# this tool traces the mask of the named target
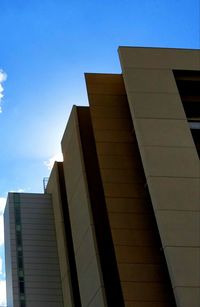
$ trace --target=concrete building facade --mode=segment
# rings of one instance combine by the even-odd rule
[[[123,74],[85,74],[89,107],[73,107],[61,144],[64,159],[63,163],[55,163],[47,185],[45,197],[51,197],[55,228],[61,284],[64,307],[85,307],[199,307],[200,301],[200,124],[200,50],[119,47],[119,54]],[[13,280],[8,273],[8,282]],[[11,253],[8,248],[7,254]]]
[[[193,140],[188,120],[194,120],[199,133],[200,111],[199,105],[200,83],[200,50],[186,50],[127,48],[120,48],[119,52],[123,75],[132,118],[138,142],[141,157],[144,168],[146,180],[149,188],[153,207],[172,284],[178,306],[198,306],[200,301],[200,194],[200,164],[197,149],[199,145],[199,135]],[[192,118],[187,118],[187,112],[191,108]]]

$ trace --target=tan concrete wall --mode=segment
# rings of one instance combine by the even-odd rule
[[[64,171],[69,208],[69,212],[71,224],[77,270],[82,307],[90,306],[91,307],[101,307],[106,306],[103,284],[101,274],[101,270],[99,264],[99,257],[97,248],[93,221],[86,177],[82,151],[76,107],[74,106],[66,129],[62,141],[62,148],[64,159]]]
[[[179,50],[147,48],[132,48],[120,47],[119,52],[124,80],[133,122],[138,142],[146,177],[163,246],[166,257],[176,299],[178,307],[198,307],[200,303],[200,180],[200,164],[196,149],[191,135],[173,74],[172,69],[195,70],[200,70],[200,50]]]
[[[60,187],[58,171],[58,167],[57,163],[55,163],[48,181],[47,189],[47,193],[50,193],[52,197],[53,211],[54,212],[55,226],[57,242],[59,262],[60,266],[61,278],[63,295],[64,305],[66,307],[70,307],[74,306],[72,292],[71,292],[70,269],[68,264],[68,260],[67,245],[65,232],[64,225],[62,203],[60,192]]]
[[[147,198],[145,184],[146,182],[142,167],[137,143],[131,119],[125,90],[122,75],[86,74],[86,80],[92,121],[100,170],[102,179],[107,209],[115,251],[124,300],[126,307],[145,307],[172,306],[170,292],[168,287],[165,283],[166,279],[165,271],[154,221],[153,212]]]

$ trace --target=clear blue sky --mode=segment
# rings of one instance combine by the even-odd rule
[[[45,162],[60,151],[60,142],[71,108],[73,104],[84,105],[87,101],[83,72],[121,72],[117,52],[118,45],[132,46],[194,48],[200,48],[200,0],[120,0],[102,1],[50,0],[0,0],[0,25],[1,29],[0,60],[0,67],[7,75],[7,80],[2,83],[0,74],[0,83],[3,87],[3,99],[0,98],[2,111],[0,115],[0,143],[1,147],[0,160],[0,186],[1,208],[8,191],[42,192],[42,179],[50,174]],[[4,285],[4,265],[1,271],[1,260],[0,262],[0,305],[4,295],[1,289]],[[3,245],[0,240],[0,258],[3,254]]]

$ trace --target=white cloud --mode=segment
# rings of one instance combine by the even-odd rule
[[[6,198],[2,197],[0,197],[0,215],[3,214],[5,208],[6,202]]]
[[[4,243],[4,230],[3,215],[6,202],[6,198],[0,197],[0,245],[3,245]]]
[[[0,70],[0,83],[4,82],[7,78],[7,74],[1,69]]]
[[[61,152],[60,152],[56,154],[50,158],[48,159],[50,160],[44,161],[44,163],[47,167],[50,171],[51,170],[53,166],[55,161],[60,162],[64,161],[63,160],[63,156]]]
[[[2,306],[6,306],[6,281],[4,280],[0,280],[0,305]]]
[[[7,75],[1,68],[0,71],[0,104],[4,96],[3,92],[4,90],[3,85],[2,85],[5,80],[6,82],[7,76]],[[0,105],[0,113],[2,113],[2,108]]]
[[[1,256],[0,258],[0,275],[4,274],[3,273],[3,260]]]

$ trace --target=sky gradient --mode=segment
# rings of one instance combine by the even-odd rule
[[[0,60],[0,140],[1,148],[0,163],[0,305],[5,303],[5,268],[3,262],[3,240],[2,215],[8,191],[43,192],[42,179],[49,176],[49,164],[60,151],[60,143],[72,105],[88,105],[84,77],[84,72],[104,72],[121,73],[117,52],[118,46],[170,47],[179,48],[200,48],[200,0],[146,0],[142,1],[130,0],[101,1],[55,0],[0,0],[1,37]]]

